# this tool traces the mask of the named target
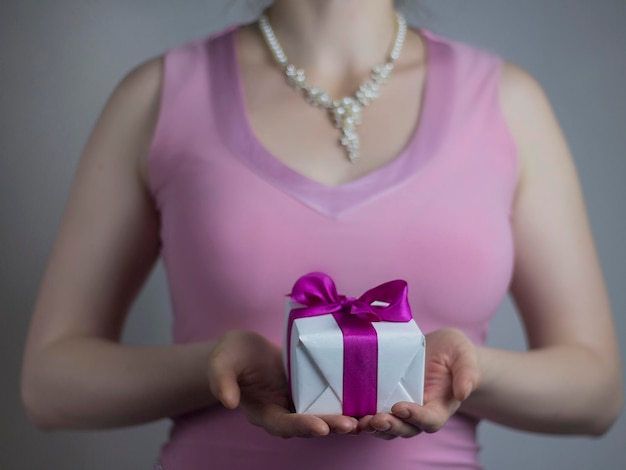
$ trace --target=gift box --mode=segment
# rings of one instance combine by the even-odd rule
[[[401,400],[423,404],[425,349],[425,338],[412,316],[407,297],[408,288],[405,281],[395,280],[370,289],[357,299],[338,294],[333,280],[324,273],[309,273],[296,282],[287,302],[287,318],[284,339],[284,361],[292,399],[297,413],[316,414],[341,414],[358,417],[381,412],[390,412],[392,406]]]

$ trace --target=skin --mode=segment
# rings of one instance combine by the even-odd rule
[[[118,344],[127,312],[157,260],[159,219],[148,189],[146,158],[158,114],[162,74],[161,57],[138,65],[118,84],[102,112],[82,154],[61,225],[42,280],[25,349],[21,388],[25,411],[39,429],[119,427],[141,423],[220,403],[227,408],[241,407],[250,422],[279,437],[305,437],[367,432],[384,439],[414,436],[422,432],[437,432],[456,411],[487,418],[511,427],[546,433],[604,434],[622,409],[621,371],[610,306],[573,159],[543,90],[527,72],[510,63],[504,65],[500,86],[501,107],[519,151],[520,175],[514,205],[515,268],[510,290],[528,337],[529,351],[515,352],[475,346],[459,330],[445,329],[428,334],[425,404],[397,403],[389,413],[363,417],[297,415],[289,411],[279,348],[252,331],[233,331],[214,341],[171,346],[139,347]],[[417,31],[411,31],[390,80],[378,99],[363,111],[361,163],[352,166],[336,143],[337,132],[325,114],[307,104],[286,84],[253,25],[239,30],[238,55],[251,122],[258,137],[276,157],[303,175],[330,186],[357,178],[390,162],[408,140],[419,116],[426,63],[423,40]],[[269,16],[289,58],[306,69],[309,81],[327,89],[334,97],[347,95],[385,55],[394,33],[391,1],[319,0],[296,2],[277,0]],[[380,121],[393,121],[392,134],[380,139]],[[298,139],[282,139],[286,131]],[[298,150],[289,146],[298,140]]]

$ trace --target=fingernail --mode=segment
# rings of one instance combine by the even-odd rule
[[[473,384],[470,382],[466,387],[466,389],[463,400],[465,400],[469,397],[473,390]]]
[[[335,432],[338,434],[346,434],[352,432],[354,429],[354,425],[351,423],[344,423],[338,427]]]
[[[386,431],[390,429],[391,427],[392,426],[388,423],[383,423],[382,425],[378,426],[376,426],[376,429],[380,431]]]
[[[398,413],[393,413],[400,418],[401,418],[405,419],[410,417],[410,413],[408,409],[402,409],[397,412]]]

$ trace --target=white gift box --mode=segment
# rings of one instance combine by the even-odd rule
[[[290,342],[287,337],[289,314],[292,308],[299,308],[303,306],[288,300],[287,305],[287,318],[284,338],[283,357],[286,370],[288,366],[287,354],[290,355],[290,371],[286,371],[291,383],[292,398],[297,413],[316,414],[342,414],[343,388],[343,359],[344,353],[343,334],[333,316],[329,314],[297,319],[292,324]],[[372,322],[371,325],[375,328],[378,340],[377,388],[376,401],[377,412],[389,412],[395,403],[405,401],[423,404],[425,353],[425,337],[412,318],[409,322]]]

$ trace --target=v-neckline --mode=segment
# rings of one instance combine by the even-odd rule
[[[238,29],[236,25],[223,37],[222,48],[212,68],[220,67],[224,70],[214,95],[220,102],[217,106],[221,113],[217,118],[223,137],[238,159],[270,184],[295,198],[302,203],[328,217],[336,217],[362,205],[399,185],[433,160],[439,143],[440,130],[436,124],[447,118],[446,96],[445,83],[447,74],[441,69],[449,62],[441,58],[441,44],[437,42],[433,33],[423,27],[418,30],[424,41],[426,51],[425,76],[419,114],[409,141],[398,155],[388,162],[358,178],[333,186],[326,185],[310,178],[289,167],[269,151],[257,136],[252,126],[247,106],[241,71],[237,53]]]

